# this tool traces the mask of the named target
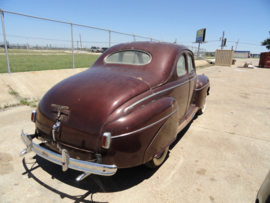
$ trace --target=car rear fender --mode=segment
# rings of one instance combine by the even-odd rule
[[[177,111],[175,113],[170,116],[162,126],[153,138],[150,143],[145,152],[143,163],[145,163],[151,160],[156,155],[162,152],[163,151],[171,144],[175,141],[177,135],[178,121],[179,120]]]
[[[111,140],[110,149],[105,149],[101,148],[102,160],[103,158],[102,164],[115,164],[119,168],[126,168],[136,166],[142,164],[144,160],[144,156],[145,152],[149,145],[155,137],[162,127],[164,123],[169,120],[168,124],[172,121],[171,116],[176,120],[174,124],[170,124],[177,127],[177,119],[175,119],[175,114],[177,116],[178,105],[175,99],[171,97],[165,97],[151,102],[143,107],[138,109],[123,117],[107,125],[103,128],[102,133],[109,132],[111,133]],[[172,134],[174,135],[168,134],[169,139],[174,137],[176,133]],[[166,144],[168,144],[166,138],[165,140]],[[100,144],[102,138],[100,136]]]

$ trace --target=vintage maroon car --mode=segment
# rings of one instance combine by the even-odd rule
[[[152,168],[161,165],[167,154],[169,146],[174,142],[178,133],[191,121],[195,114],[203,114],[205,107],[206,97],[209,93],[210,88],[209,79],[203,75],[197,76],[194,61],[193,53],[185,47],[176,44],[159,42],[132,42],[116,45],[106,50],[89,69],[66,79],[58,83],[47,92],[39,103],[37,110],[32,112],[32,120],[36,126],[35,134],[29,135],[22,131],[22,139],[28,148],[21,153],[24,154],[33,151],[38,155],[54,163],[62,165],[64,171],[70,168],[84,172],[76,180],[81,180],[92,173],[107,176],[115,174],[118,168],[127,168],[144,164]],[[36,137],[42,144],[36,144],[31,141]]]

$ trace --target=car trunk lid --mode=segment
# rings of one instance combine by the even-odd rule
[[[113,70],[95,69],[91,69],[91,68],[81,73],[77,74],[62,81],[57,84],[46,93],[40,102],[38,109],[37,120],[36,124],[39,129],[47,135],[52,138],[52,128],[56,121],[57,120],[58,108],[51,106],[55,104],[68,107],[68,109],[61,110],[60,130],[56,134],[56,140],[64,144],[77,148],[95,151],[97,146],[98,138],[100,135],[101,129],[109,115],[125,102],[139,94],[150,89],[148,84],[140,80],[126,75],[122,75],[121,72]]]

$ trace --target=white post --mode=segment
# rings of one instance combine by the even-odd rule
[[[237,50],[237,46],[239,41],[239,38],[237,42],[236,41],[236,45],[235,52]]]
[[[7,64],[8,70],[8,74],[10,74],[10,68],[8,54],[7,45],[6,36],[4,22],[4,13],[2,9],[0,8],[2,23],[3,36],[4,40],[5,47],[6,57]]]
[[[71,25],[71,34],[72,48],[72,56],[73,66],[73,70],[74,68],[74,51],[73,38],[73,23],[68,19]]]
[[[199,58],[200,48],[200,42],[198,42],[199,45],[198,45],[197,58],[198,60]]]

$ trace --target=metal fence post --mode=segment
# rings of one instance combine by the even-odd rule
[[[68,19],[71,25],[71,34],[72,48],[72,56],[73,66],[73,70],[74,68],[74,51],[73,38],[73,23]]]
[[[2,23],[3,35],[5,47],[6,57],[8,72],[9,75],[10,73],[10,68],[8,54],[7,46],[6,37],[5,31],[4,20],[4,13],[2,9],[0,8]]]

